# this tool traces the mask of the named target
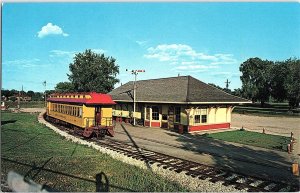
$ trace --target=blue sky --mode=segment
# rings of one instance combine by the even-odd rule
[[[74,54],[89,49],[116,58],[120,71],[118,77],[123,84],[135,78],[126,69],[143,69],[147,72],[138,74],[138,80],[171,77],[179,75],[190,75],[207,83],[214,83],[224,88],[227,77],[231,82],[229,89],[241,88],[239,65],[250,57],[257,57],[270,60],[283,60],[293,57],[299,57],[300,51],[300,8],[299,3],[4,3],[2,17],[2,89],[21,89],[23,84],[24,90],[43,91],[44,87],[42,82],[47,80],[47,89],[53,89],[58,82],[68,81],[69,65],[73,60]]]

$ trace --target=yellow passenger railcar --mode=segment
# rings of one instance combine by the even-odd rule
[[[114,134],[113,130],[112,109],[112,105],[116,104],[112,99],[110,95],[97,93],[95,92],[91,92],[89,93],[75,93],[53,94],[48,98],[47,103],[47,107],[46,111],[47,118],[53,121],[60,122],[64,123],[75,128],[79,128],[83,129],[83,136],[88,137],[94,134],[98,137],[100,136],[102,137],[106,134],[112,136]]]

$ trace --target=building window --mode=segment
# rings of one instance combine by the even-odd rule
[[[168,119],[168,115],[167,114],[163,114],[162,116],[162,120],[167,120]]]
[[[175,122],[180,122],[180,120],[181,108],[179,107],[175,107]]]
[[[206,123],[207,121],[207,115],[201,115],[201,123]]]
[[[157,106],[153,106],[152,109],[152,119],[155,120],[159,120],[159,108]]]
[[[200,123],[200,115],[195,115],[195,123]]]

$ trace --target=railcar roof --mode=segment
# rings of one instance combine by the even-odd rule
[[[59,94],[55,94],[51,95],[51,97],[46,100],[52,102],[67,103],[85,104],[87,105],[112,105],[116,104],[112,99],[110,95],[106,94],[92,92],[90,93],[77,93]],[[81,94],[88,95],[91,97],[89,98],[58,98],[58,96],[76,95],[80,95]]]

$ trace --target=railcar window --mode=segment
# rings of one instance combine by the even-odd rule
[[[82,117],[82,107],[80,107],[79,112],[79,117]]]

